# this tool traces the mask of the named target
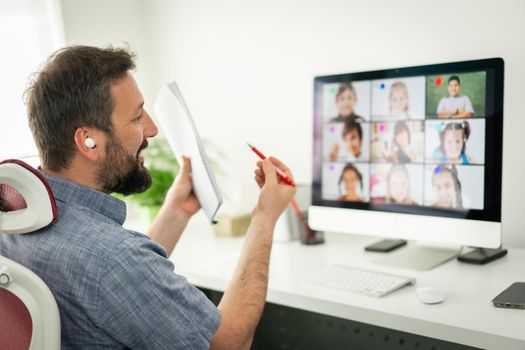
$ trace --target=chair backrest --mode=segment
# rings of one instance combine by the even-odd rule
[[[0,349],[29,349],[33,350],[42,349],[60,349],[60,318],[57,304],[51,292],[44,282],[33,272],[21,265],[0,255]],[[57,217],[57,207],[50,186],[42,175],[38,171],[22,161],[16,160],[7,160],[0,163],[0,234],[21,234],[31,232],[46,226],[55,221]]]

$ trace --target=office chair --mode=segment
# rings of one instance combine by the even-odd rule
[[[51,292],[44,282],[33,272],[21,265],[0,255],[0,349],[25,350],[50,349],[60,349],[60,319],[57,304]],[[0,163],[0,234],[22,234],[34,231],[44,227],[55,221],[57,217],[56,204],[50,186],[42,175],[36,170],[27,164],[19,160],[7,160]]]

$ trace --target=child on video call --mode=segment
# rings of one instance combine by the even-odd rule
[[[336,94],[336,98],[335,100],[338,111],[338,115],[330,120],[330,122],[342,122],[348,120],[353,119],[357,121],[363,121],[363,118],[354,113],[354,107],[357,102],[357,95],[354,87],[351,82],[344,82],[340,84],[340,85]]]
[[[412,205],[418,205],[411,197],[410,190],[411,186],[409,174],[407,169],[405,165],[401,164],[394,164],[391,168],[387,176],[387,193],[385,201],[387,203],[397,204]]]
[[[338,183],[341,192],[341,186],[344,187],[345,194],[340,196],[338,200],[350,201],[359,202],[364,201],[358,193],[358,189],[363,190],[362,176],[358,169],[352,164],[348,162],[343,169],[340,177]]]
[[[384,150],[383,154],[385,159],[391,162],[396,163],[406,163],[413,162],[416,157],[416,150],[411,143],[411,135],[410,131],[406,122],[402,121],[395,123],[394,129],[394,133],[391,147],[390,151]]]
[[[471,134],[470,124],[465,120],[461,123],[455,122],[447,124],[443,130],[439,132],[440,145],[433,153],[432,157],[435,163],[442,164],[469,164],[473,163],[473,158],[466,154],[466,143]]]
[[[432,185],[435,197],[435,202],[431,205],[434,207],[451,208],[455,208],[459,209],[463,208],[463,202],[461,190],[461,184],[458,178],[457,170],[455,166],[437,165],[434,170],[432,177]]]
[[[342,133],[342,137],[346,146],[346,153],[348,160],[353,160],[361,158],[362,150],[361,148],[362,144],[363,133],[362,130],[361,123],[356,120],[352,118],[344,122],[344,127]],[[339,144],[335,143],[332,148],[329,154],[329,159],[333,161],[337,160],[340,148]]]
[[[410,119],[409,108],[409,101],[408,90],[406,84],[400,81],[397,81],[392,84],[390,88],[389,99],[389,112],[391,120],[403,120]]]
[[[461,88],[460,79],[457,75],[453,75],[448,80],[448,90],[449,96],[441,98],[437,108],[437,118],[443,119],[446,118],[471,118],[474,114],[474,110],[471,102],[467,95],[460,95]]]

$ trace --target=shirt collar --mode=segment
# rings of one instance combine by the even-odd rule
[[[44,172],[40,169],[41,172],[51,185],[56,200],[65,203],[73,203],[95,211],[111,219],[121,225],[124,223],[127,214],[126,205],[123,201],[105,193],[93,189],[75,182],[70,181],[59,177],[54,176]]]

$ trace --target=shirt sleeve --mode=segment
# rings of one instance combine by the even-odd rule
[[[164,249],[145,236],[127,238],[115,247],[113,255],[107,258],[106,271],[101,277],[96,325],[105,330],[110,336],[131,349],[209,349],[211,339],[220,324],[220,313],[213,303],[199,290],[187,282],[185,278],[174,273],[174,266],[166,257]]]
[[[475,113],[474,112],[474,110],[470,100],[467,96],[464,96],[465,102],[465,112]]]
[[[444,96],[440,101],[438,105],[436,113],[438,113],[438,114],[444,110],[445,108],[445,102],[446,98]]]

